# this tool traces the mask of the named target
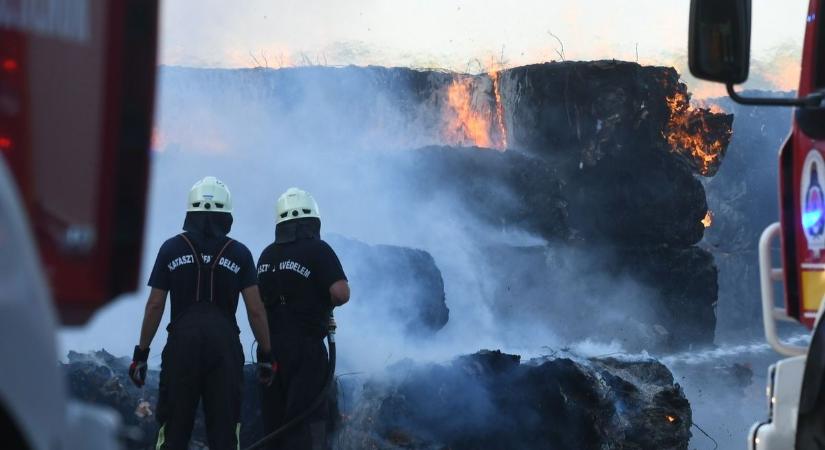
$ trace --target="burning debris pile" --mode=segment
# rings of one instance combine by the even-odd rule
[[[333,448],[340,449],[489,449],[556,448],[565,449],[637,448],[686,449],[690,437],[691,411],[682,391],[667,368],[656,361],[625,361],[609,358],[583,360],[548,357],[521,363],[519,356],[493,351],[482,351],[472,355],[461,356],[446,364],[418,365],[408,361],[397,364],[388,370],[388,375],[367,380],[359,392],[342,392],[354,388],[354,383],[339,384],[342,393],[341,418],[334,417],[330,424],[339,428],[333,435]],[[140,427],[146,439],[135,448],[151,448],[157,425],[150,413],[157,399],[157,372],[150,369],[147,384],[142,391],[132,386],[127,377],[128,360],[101,351],[86,355],[70,353],[66,371],[72,396],[110,406],[119,411],[128,425]],[[252,366],[247,366],[241,433],[241,448],[262,435],[256,388]],[[204,448],[205,434],[202,417],[198,417],[193,434],[193,448]],[[137,409],[142,399],[150,404]]]

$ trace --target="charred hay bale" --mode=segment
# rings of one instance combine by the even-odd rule
[[[702,221],[707,211],[704,189],[685,163],[667,153],[651,149],[637,151],[635,160],[612,155],[603,157],[594,165],[571,168],[569,173],[559,169],[552,161],[515,151],[500,152],[476,148],[426,147],[398,157],[419,191],[425,195],[454,195],[480,218],[497,227],[519,229],[535,233],[550,241],[566,240],[574,235],[593,243],[610,243],[620,246],[657,246],[662,244],[684,247],[700,242],[704,231]]]
[[[618,61],[597,61],[593,62],[562,62],[528,65],[507,70],[502,77],[502,90],[511,142],[514,147],[541,153],[569,153],[577,163],[593,164],[605,155],[640,146],[649,146],[662,141],[662,133],[667,124],[669,112],[665,99],[672,94],[679,76],[673,68],[642,66],[638,64]]]
[[[701,221],[705,217],[707,210],[704,187],[681,161],[655,149],[638,149],[634,160],[611,155],[605,156],[592,166],[585,166],[569,175],[563,194],[567,201],[570,226],[586,240],[592,242],[605,242],[620,246],[648,247],[663,245],[686,247],[701,241],[705,228]]]
[[[493,286],[490,305],[500,323],[521,326],[540,327],[567,341],[590,339],[607,341],[616,340],[628,351],[664,352],[712,344],[714,336],[717,289],[717,269],[711,254],[695,246],[684,249],[664,247],[642,249],[582,244],[577,245],[533,246],[486,246],[483,253],[488,271],[482,274]]]
[[[454,147],[425,147],[401,156],[402,163],[414,181],[416,189],[424,196],[454,196],[478,217],[495,227],[533,232],[551,241],[564,240],[571,236],[567,220],[567,202],[562,193],[563,181],[559,172],[550,164],[539,158],[519,152],[502,152],[486,149]]]
[[[716,316],[715,312],[718,296],[718,270],[711,253],[698,247],[691,247],[684,249],[661,247],[654,249],[627,249],[618,253],[615,262],[618,273],[623,273],[642,283],[652,287],[658,299],[653,307],[657,328],[664,339],[667,349],[708,346],[713,344],[716,324]]]
[[[686,448],[685,439],[691,437],[692,413],[689,403],[680,385],[674,382],[674,377],[670,370],[662,364],[654,361],[629,361],[613,358],[596,358],[588,361],[597,369],[598,377],[606,384],[616,406],[622,413],[616,415],[610,430],[616,433],[615,439],[624,439],[629,443],[624,448]],[[650,430],[659,430],[652,434]]]
[[[526,449],[547,448],[570,449],[632,448],[687,449],[691,418],[690,407],[681,390],[665,367],[654,361],[621,362],[616,360],[583,361],[566,358],[543,358],[520,364],[518,355],[509,355],[496,351],[483,351],[458,358],[449,363],[418,366],[409,361],[396,367],[387,380],[369,382],[336,439],[336,449],[370,448],[393,449]]]
[[[390,245],[370,245],[338,235],[326,237],[346,268],[349,281],[357,288],[358,304],[352,307],[369,309],[374,317],[383,313],[402,324],[405,329],[403,333],[414,335],[427,335],[435,332],[446,326],[449,316],[441,273],[432,256],[426,251]]]

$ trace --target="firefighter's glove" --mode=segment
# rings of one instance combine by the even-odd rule
[[[147,362],[150,350],[148,347],[142,350],[139,346],[135,346],[132,362],[129,369],[129,376],[133,383],[138,387],[142,387],[145,383],[147,371]]]
[[[278,365],[271,352],[263,352],[260,347],[257,350],[258,379],[261,384],[267,387],[271,385],[278,370]]]

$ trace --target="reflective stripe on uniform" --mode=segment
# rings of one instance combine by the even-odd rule
[[[240,450],[240,436],[239,438],[240,432],[241,424],[239,421],[236,425],[236,440],[237,450]]]
[[[158,450],[162,450],[163,447],[165,443],[165,428],[166,424],[165,424],[159,429],[158,434],[158,438],[157,440],[155,449]]]

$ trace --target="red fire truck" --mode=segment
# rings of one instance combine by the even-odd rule
[[[0,217],[0,361],[0,431],[4,448],[54,449],[59,448],[120,448],[118,418],[112,412],[67,401],[62,372],[57,365],[56,331],[59,324],[82,324],[98,309],[121,293],[136,290],[142,246],[156,63],[158,0],[26,0],[0,2]]]
[[[825,13],[825,0],[811,0],[807,17],[798,98],[748,98],[737,93],[733,86],[747,81],[749,67],[751,23],[751,0],[692,0],[690,9],[689,62],[691,73],[698,78],[725,83],[730,97],[742,104],[795,108],[792,131],[779,152],[780,187],[779,194],[781,217],[764,231],[760,240],[759,251],[763,317],[766,339],[777,352],[788,357],[769,368],[767,392],[769,412],[768,419],[753,426],[748,438],[750,449],[825,449],[825,322],[822,318],[825,307],[825,193],[825,52],[825,19],[819,16]],[[809,346],[796,346],[782,341],[777,330],[777,321],[796,321],[813,330]],[[777,239],[781,241],[781,265],[774,269],[771,256],[772,242]],[[784,284],[784,305],[777,308],[774,297],[775,283]]]

